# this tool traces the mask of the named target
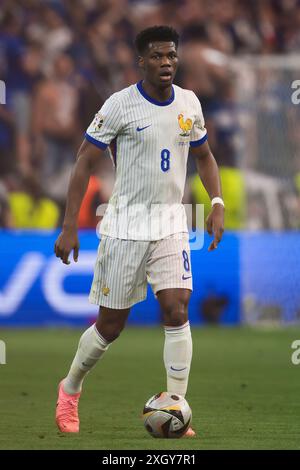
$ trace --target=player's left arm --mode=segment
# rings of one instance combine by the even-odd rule
[[[222,192],[218,166],[209,146],[207,140],[204,143],[196,147],[191,147],[190,150],[195,159],[197,171],[206,190],[211,200],[216,197],[222,198]],[[214,234],[214,239],[211,243],[208,249],[210,251],[216,249],[220,241],[221,241],[224,230],[224,205],[219,203],[214,204],[206,220],[207,230],[210,235]]]

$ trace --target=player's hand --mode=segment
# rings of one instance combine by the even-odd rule
[[[64,229],[60,234],[55,243],[54,250],[56,257],[60,258],[64,264],[70,264],[69,255],[73,249],[73,258],[76,263],[78,261],[79,249],[79,242],[77,233],[77,229]]]
[[[214,239],[209,246],[208,251],[212,251],[216,249],[222,238],[224,230],[224,207],[220,204],[215,204],[212,209],[206,220],[207,230],[210,235],[214,235]]]

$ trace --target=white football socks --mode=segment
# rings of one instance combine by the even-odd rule
[[[187,390],[189,374],[192,356],[192,340],[189,321],[179,327],[173,327],[165,326],[164,362],[167,373],[167,392],[185,396]]]
[[[64,381],[63,386],[65,392],[72,395],[82,391],[81,390],[83,381],[86,375],[92,368],[109,347],[109,343],[102,337],[96,328],[96,325],[94,324],[84,332],[80,339],[77,351],[68,374]]]

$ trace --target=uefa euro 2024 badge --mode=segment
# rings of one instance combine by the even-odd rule
[[[99,130],[102,126],[104,121],[104,117],[99,113],[97,113],[94,118],[94,119],[93,123],[95,130]]]

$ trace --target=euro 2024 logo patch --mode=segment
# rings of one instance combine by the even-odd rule
[[[99,130],[102,126],[104,121],[104,116],[99,113],[95,114],[95,115],[93,123],[94,127],[95,130]]]

